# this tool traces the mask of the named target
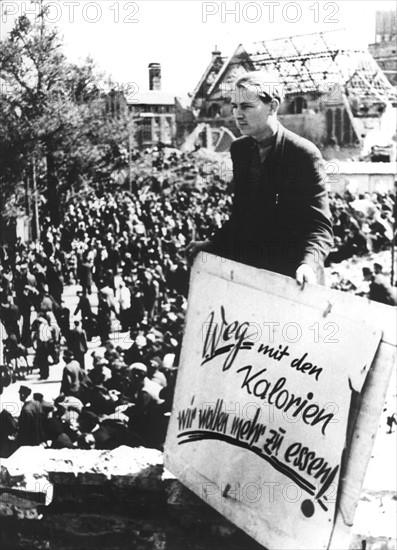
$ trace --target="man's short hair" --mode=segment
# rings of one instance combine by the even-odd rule
[[[283,96],[279,79],[277,73],[266,71],[260,70],[262,71],[255,71],[249,72],[239,77],[235,83],[236,88],[242,88],[248,91],[248,93],[258,98],[265,103],[270,103],[273,99],[277,99],[281,103]]]

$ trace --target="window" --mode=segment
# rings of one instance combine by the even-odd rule
[[[143,142],[151,142],[152,140],[152,131],[151,118],[147,117],[143,118],[143,125],[142,136]]]
[[[343,112],[343,144],[347,144],[351,143],[352,139],[351,140],[352,134],[352,129],[350,120],[348,112],[345,109]]]
[[[332,109],[328,109],[326,113],[327,134],[328,141],[334,138],[333,131],[333,113]]]
[[[161,130],[160,117],[156,117],[154,118],[153,127],[153,132],[152,137],[153,135],[153,141],[156,141],[154,142],[160,141],[161,137]]]
[[[339,145],[341,145],[342,141],[342,112],[340,108],[335,109],[335,134],[338,146]]]
[[[303,109],[307,109],[307,104],[306,100],[302,97],[298,97],[294,98],[291,102],[288,107],[288,113],[291,114],[302,114],[303,110]]]
[[[211,105],[210,106],[208,110],[208,117],[211,118],[219,117],[220,115],[220,106],[217,104],[215,103]]]

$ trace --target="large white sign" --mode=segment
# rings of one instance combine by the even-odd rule
[[[355,316],[354,309],[340,310],[326,300],[312,301],[317,287],[307,287],[302,291],[292,279],[202,254],[193,267],[185,333],[172,414],[166,444],[166,465],[184,484],[237,525],[269,549],[327,549],[334,522],[340,472],[346,440],[352,392],[361,391],[381,338],[381,332],[362,319]]]

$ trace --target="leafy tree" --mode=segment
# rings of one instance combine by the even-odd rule
[[[122,144],[128,142],[128,118],[125,110],[117,118],[106,115],[106,93],[112,84],[98,73],[92,60],[88,59],[83,66],[77,66],[68,62],[62,51],[62,43],[57,29],[49,26],[45,23],[46,6],[41,5],[41,11],[32,22],[25,14],[18,18],[8,37],[0,43],[0,70],[3,101],[0,107],[0,147],[1,155],[0,178],[0,190],[3,202],[1,212],[11,215],[24,204],[25,187],[29,181],[35,181],[44,198],[45,207],[53,223],[57,224],[60,219],[62,198],[71,187],[77,192],[81,184],[103,182],[117,169],[125,167],[127,160]]]

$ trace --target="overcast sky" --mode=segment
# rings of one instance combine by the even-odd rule
[[[65,53],[70,60],[80,61],[90,54],[102,70],[111,75],[117,83],[133,82],[142,90],[148,89],[147,65],[151,62],[161,62],[163,90],[178,93],[192,92],[211,58],[211,52],[216,44],[224,55],[231,55],[239,43],[327,30],[345,28],[349,31],[353,45],[365,46],[375,40],[375,10],[380,9],[395,9],[395,2],[391,0],[343,0],[334,2],[307,0],[296,2],[281,0],[270,2],[231,1],[203,2],[199,0],[147,0],[132,2],[125,0],[54,0],[50,18],[59,28],[64,37]],[[31,9],[30,1],[2,1],[2,37],[10,29],[14,17],[21,14],[26,8]]]

